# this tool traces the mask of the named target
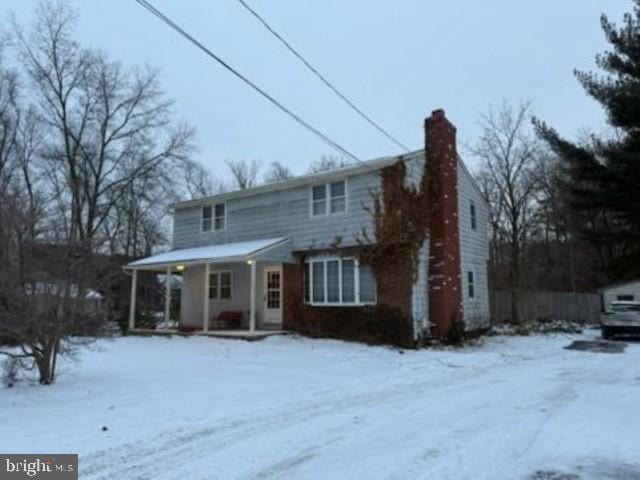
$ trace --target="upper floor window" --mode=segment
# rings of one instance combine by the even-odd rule
[[[340,213],[345,212],[346,208],[346,190],[345,181],[341,181],[337,182],[329,183],[330,197],[330,213]]]
[[[346,180],[313,186],[311,190],[311,216],[321,216],[329,214],[345,213],[346,209]]]
[[[304,295],[305,302],[315,305],[329,305],[334,306],[376,304],[376,283],[373,271],[368,265],[361,265],[355,258],[346,258],[318,257],[305,262]]]
[[[323,184],[312,187],[312,216],[326,215],[326,185]]]
[[[477,227],[476,210],[475,206],[472,202],[470,205],[470,219],[471,229],[476,231]]]
[[[220,203],[219,204],[203,206],[202,208],[201,225],[203,232],[211,231],[212,229],[217,230],[224,230],[226,227],[226,203]]]
[[[472,271],[468,271],[468,297],[471,298],[475,298],[475,285],[474,272]]]
[[[203,206],[202,209],[202,216],[201,223],[202,231],[210,231],[212,226],[212,207],[210,206]]]
[[[215,208],[214,229],[217,230],[224,230],[226,227],[226,203],[215,204]]]

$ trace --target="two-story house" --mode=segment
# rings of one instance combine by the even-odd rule
[[[489,305],[487,279],[488,242],[487,229],[488,208],[476,184],[456,152],[456,130],[439,109],[425,120],[425,149],[404,155],[385,157],[332,170],[181,203],[173,205],[173,250],[128,264],[133,276],[130,328],[136,329],[135,304],[137,270],[151,270],[183,277],[179,325],[211,333],[217,328],[229,328],[215,319],[230,318],[233,311],[240,320],[235,326],[252,333],[267,330],[303,330],[332,316],[348,311],[354,314],[378,304],[397,310],[410,322],[414,337],[431,336],[443,337],[455,323],[461,320],[469,331],[489,326]]]

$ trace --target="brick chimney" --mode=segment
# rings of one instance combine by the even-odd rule
[[[458,215],[456,129],[446,117],[443,109],[432,111],[431,116],[425,120],[426,171],[429,190],[429,200],[431,211],[429,239],[430,253],[428,276],[429,319],[433,327],[434,338],[444,338],[455,321],[462,320],[461,271]]]

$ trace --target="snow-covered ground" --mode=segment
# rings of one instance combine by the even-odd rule
[[[276,337],[253,343],[202,338],[126,338],[101,342],[72,364],[64,364],[58,383],[50,387],[23,386],[0,390],[0,452],[79,452],[81,478],[129,479],[140,478],[193,480],[197,479],[527,479],[539,470],[573,473],[584,479],[640,479],[640,344],[631,344],[624,354],[601,354],[564,350],[564,346],[580,336],[557,335],[521,338],[492,337],[479,346],[460,350],[397,351],[339,342],[288,337]]]

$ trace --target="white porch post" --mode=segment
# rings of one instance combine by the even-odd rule
[[[165,326],[165,330],[169,329],[170,314],[171,292],[171,267],[167,267],[166,275],[165,294],[165,310],[164,314]]]
[[[256,308],[256,260],[250,260],[251,273],[250,288],[250,311],[249,332],[255,332],[256,322],[255,312]]]
[[[204,293],[203,316],[203,332],[207,332],[209,327],[209,299],[210,277],[210,264],[206,262],[205,267],[205,274]]]
[[[137,270],[133,268],[132,272],[131,289],[130,300],[129,323],[129,330],[135,330],[135,310],[136,304],[137,282]]]

